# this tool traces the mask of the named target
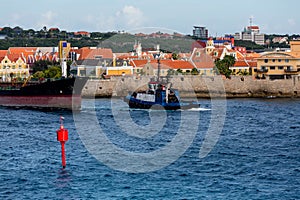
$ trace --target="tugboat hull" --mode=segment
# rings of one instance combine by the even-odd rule
[[[161,109],[168,110],[177,110],[181,109],[182,110],[186,110],[194,108],[199,108],[200,106],[200,104],[196,102],[191,102],[187,101],[174,103],[167,103],[165,102],[161,103],[145,101],[140,100],[133,97],[126,97],[125,101],[127,102],[130,108],[139,109],[144,109],[163,110]]]

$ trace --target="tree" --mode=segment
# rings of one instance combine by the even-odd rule
[[[193,68],[191,71],[191,74],[194,75],[198,75],[199,73],[198,69],[197,68]]]
[[[61,68],[57,66],[53,66],[49,67],[46,71],[45,69],[44,75],[45,73],[45,78],[60,78],[62,75]]]
[[[13,29],[9,27],[4,27],[1,32],[5,34],[9,37],[11,37],[13,34]]]
[[[45,75],[43,71],[39,71],[35,72],[32,76],[32,78],[37,78],[38,79],[45,78]]]
[[[172,59],[174,60],[178,60],[179,59],[179,55],[176,53],[172,53]]]
[[[215,63],[214,72],[215,70],[216,74],[220,74],[225,75],[226,78],[230,78],[231,72],[232,74],[232,70],[229,69],[229,67],[233,66],[235,62],[235,58],[232,56],[227,55],[221,60],[216,60]]]
[[[222,58],[222,62],[226,65],[225,66],[229,68],[230,67],[234,65],[235,63],[235,58],[234,57],[229,55],[225,55],[223,59]]]
[[[60,64],[56,62],[52,62],[47,60],[38,60],[40,61],[36,61],[33,66],[32,69],[33,73],[37,72],[38,71],[44,71],[48,69],[50,65],[51,66],[56,66]]]
[[[167,75],[174,75],[175,74],[175,70],[173,69],[169,69],[167,73]]]
[[[176,70],[177,74],[182,74],[183,71],[180,69],[178,69]]]

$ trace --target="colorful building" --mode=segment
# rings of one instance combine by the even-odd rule
[[[4,82],[10,82],[14,80],[15,79],[22,79],[20,80],[27,79],[30,75],[29,71],[29,67],[26,63],[21,57],[17,57],[13,55],[5,55],[4,57],[0,58],[1,62],[0,63],[0,80]]]
[[[275,52],[264,53],[261,57],[257,58],[257,68],[254,72],[256,77],[259,79],[265,79],[265,78],[273,80],[276,79],[288,79],[293,77],[294,76],[299,76],[300,68],[300,41],[291,41],[290,44],[291,48],[291,52],[279,52],[275,51]]]

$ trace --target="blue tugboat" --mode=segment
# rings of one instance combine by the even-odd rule
[[[199,108],[200,104],[198,102],[188,101],[182,101],[180,98],[179,91],[171,88],[170,84],[166,83],[166,84],[159,80],[159,69],[160,64],[158,59],[158,76],[157,81],[150,81],[148,84],[148,90],[140,92],[134,92],[123,99],[128,103],[130,108],[147,109],[155,109],[176,110],[180,109],[184,110],[194,108]]]

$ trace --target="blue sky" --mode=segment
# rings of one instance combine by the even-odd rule
[[[209,36],[220,36],[229,33],[241,32],[245,26],[249,26],[249,18],[253,16],[253,25],[259,25],[261,33],[272,34],[300,34],[300,1],[296,0],[277,1],[271,0],[262,0],[242,1],[238,0],[224,1],[215,0],[213,1],[189,0],[126,0],[88,0],[84,1],[68,0],[45,0],[41,1],[33,0],[22,1],[16,0],[8,0],[3,5],[0,14],[0,27],[10,26],[11,27],[19,26],[25,29],[31,28],[38,30],[45,26],[48,28],[53,27],[57,27],[61,30],[74,31],[80,31],[103,32],[124,30],[130,32],[148,32],[169,30],[185,34],[192,34],[193,25],[205,26],[209,31]]]

